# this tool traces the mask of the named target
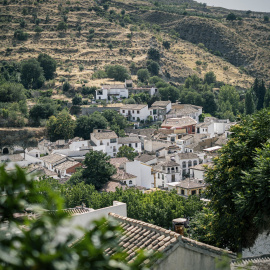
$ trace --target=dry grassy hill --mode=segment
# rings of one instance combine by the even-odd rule
[[[133,61],[138,68],[145,67],[147,56],[147,50],[152,46],[159,49],[161,56],[160,66],[162,75],[169,74],[172,81],[182,83],[190,74],[196,74],[202,77],[208,71],[214,71],[218,80],[244,88],[248,88],[256,75],[266,79],[269,75],[269,26],[260,19],[247,18],[242,20],[241,24],[228,22],[223,19],[218,20],[193,16],[186,16],[151,9],[155,6],[148,1],[128,1],[114,0],[105,14],[92,10],[96,3],[90,0],[74,1],[18,1],[7,0],[7,5],[3,0],[0,6],[1,17],[0,30],[0,60],[7,60],[18,61],[32,57],[36,57],[40,53],[47,53],[58,61],[56,87],[60,85],[59,79],[63,77],[67,78],[78,87],[82,85],[100,85],[107,80],[92,80],[92,75],[96,70],[101,69],[108,64],[119,64],[129,67]],[[123,8],[133,21],[133,24],[126,24],[121,26],[118,19],[110,20],[110,10],[114,10],[115,14],[120,14]],[[14,31],[20,29],[29,34],[27,41],[19,41],[14,38]],[[57,25],[67,15],[68,30],[64,31],[57,30]],[[162,46],[163,39],[171,42],[171,49],[165,50]],[[34,21],[39,18],[39,27],[44,30],[39,35],[35,31],[36,25]],[[225,57],[218,57],[205,49],[218,51]],[[95,31],[93,38],[89,41],[88,36],[91,28]],[[176,38],[171,34],[173,29],[179,34],[180,38]],[[26,26],[22,29],[19,24],[22,19],[26,22]],[[191,6],[189,12],[194,12],[199,5]],[[159,26],[161,31],[152,29],[154,24]],[[84,69],[80,72],[79,65],[83,65]],[[107,46],[112,43],[112,50]],[[202,42],[205,47],[197,45]],[[69,13],[64,12],[68,7]],[[181,1],[186,5],[187,1]],[[184,6],[188,12],[188,6]],[[80,24],[81,30],[77,30]],[[128,35],[132,32],[132,36]]]

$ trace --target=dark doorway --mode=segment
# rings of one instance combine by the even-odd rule
[[[8,148],[4,148],[2,153],[5,154],[9,154],[9,152]]]

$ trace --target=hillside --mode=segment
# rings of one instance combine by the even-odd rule
[[[243,88],[248,88],[253,81],[255,76],[268,80],[270,67],[269,36],[270,24],[263,22],[262,18],[243,17],[241,21],[230,22],[223,18],[230,12],[223,9],[208,8],[190,1],[160,1],[155,5],[149,1],[124,1],[118,0],[110,1],[109,7],[106,12],[102,5],[97,7],[96,2],[83,0],[79,2],[74,0],[68,1],[14,1],[8,0],[2,2],[0,6],[1,15],[0,34],[0,60],[17,61],[37,56],[41,52],[49,54],[58,61],[57,76],[55,82],[56,88],[61,86],[59,79],[63,77],[68,78],[71,83],[78,87],[84,84],[88,86],[98,86],[107,80],[92,80],[92,74],[108,64],[119,64],[129,67],[133,61],[136,65],[133,75],[138,69],[146,66],[147,50],[151,47],[158,48],[161,54],[160,68],[162,77],[181,84],[190,74],[196,74],[201,77],[208,71],[214,71],[218,80]],[[28,33],[28,40],[20,41],[14,38],[14,31],[20,29]],[[66,31],[57,30],[58,23],[65,19],[68,27]],[[163,48],[161,44],[164,40],[169,41],[172,47],[168,50]],[[44,31],[36,33],[37,24]],[[94,33],[89,38],[89,31],[93,27]],[[19,26],[24,19],[25,27]],[[79,65],[83,65],[83,70],[79,71]],[[121,14],[121,10],[125,10],[125,15]],[[186,14],[180,14],[183,9]]]

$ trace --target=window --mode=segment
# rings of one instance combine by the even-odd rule
[[[168,168],[168,173],[170,173],[170,168]]]
[[[163,165],[162,169],[165,170],[165,167]]]
[[[114,139],[110,139],[110,143],[116,143],[117,141],[115,137]]]
[[[132,185],[132,180],[129,180],[129,185]]]
[[[129,147],[132,147],[132,144],[129,144]]]
[[[197,161],[195,159],[193,162],[194,167],[195,166],[197,165]]]
[[[192,190],[191,195],[196,195],[196,190]]]
[[[176,172],[178,172],[178,167],[176,167]]]
[[[133,120],[135,120],[135,117],[133,117]]]
[[[113,152],[116,152],[116,147],[114,145],[113,150]]]
[[[192,165],[192,161],[189,160],[188,163],[188,167],[191,167]]]
[[[100,141],[100,145],[103,145],[103,141]]]
[[[125,113],[125,110],[122,110],[122,113]]]
[[[140,112],[141,111],[137,110],[137,114],[140,114]]]
[[[138,143],[135,143],[135,147],[138,147]]]
[[[184,195],[185,194],[184,189],[181,189],[181,195]]]
[[[107,146],[109,146],[109,142],[107,142]]]
[[[158,179],[160,179],[160,174],[158,172]]]
[[[175,182],[175,175],[172,175],[172,182]]]
[[[164,175],[162,175],[162,180],[164,180]]]
[[[186,164],[185,160],[182,164],[182,167],[185,168],[186,168]]]

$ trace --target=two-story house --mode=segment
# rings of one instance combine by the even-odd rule
[[[118,99],[123,98],[128,98],[129,93],[128,90],[124,84],[121,84],[117,85],[103,85],[101,88],[101,89],[96,90],[96,99],[99,100],[112,100],[113,98],[113,96]]]
[[[180,166],[182,170],[182,177],[184,177],[190,173],[190,168],[199,164],[199,159],[198,155],[197,155],[193,153],[179,153],[175,155],[170,156],[172,157],[170,158],[176,162],[176,163],[180,164]]]
[[[130,121],[137,121],[137,122],[141,121],[145,121],[150,114],[147,104],[127,104],[120,108],[120,114],[127,118]]]
[[[171,102],[169,101],[157,101],[152,104],[153,105],[149,108],[150,112],[151,117],[152,115],[153,121],[162,121],[166,118],[166,114],[171,111]]]
[[[102,151],[108,155],[112,156],[110,157],[115,157],[118,151],[118,137],[116,133],[114,131],[102,129],[94,129],[93,133],[90,134],[91,142],[93,146],[93,150],[96,151]]]
[[[179,164],[171,160],[169,160],[167,161],[158,163],[157,165],[153,167],[153,169],[156,173],[155,174],[155,179],[156,183],[155,184],[156,186],[154,187],[167,187],[168,185],[168,183],[181,181],[180,180],[182,179],[182,172],[181,168]]]
[[[119,137],[118,140],[118,149],[122,146],[127,146],[131,147],[136,151],[134,152],[141,153],[142,151],[142,145],[141,140],[137,137],[139,136],[131,136],[129,137]]]

